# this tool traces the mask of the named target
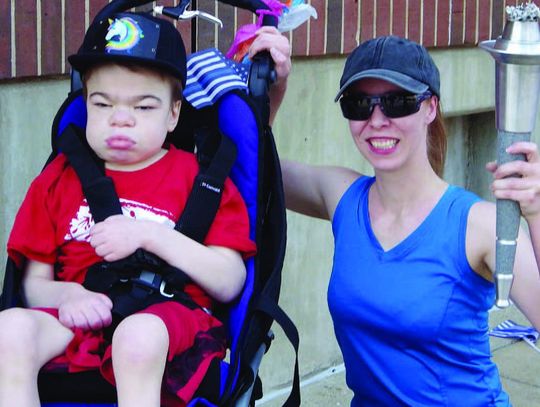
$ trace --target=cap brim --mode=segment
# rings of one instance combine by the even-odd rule
[[[150,60],[129,55],[105,54],[78,54],[74,54],[68,57],[69,62],[73,68],[82,73],[92,66],[98,63],[115,62],[126,62],[139,64],[145,66],[159,68],[164,70],[180,80],[185,87],[185,73],[180,72],[175,66],[158,60]]]
[[[419,94],[428,90],[429,86],[408,76],[394,71],[383,69],[372,69],[357,73],[347,80],[347,81],[340,89],[334,101],[337,102],[345,90],[353,83],[359,80],[367,78],[374,78],[383,80],[391,83],[412,93]]]

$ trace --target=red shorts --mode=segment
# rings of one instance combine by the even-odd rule
[[[190,309],[176,302],[165,302],[152,305],[138,313],[150,313],[162,319],[167,328],[169,336],[168,362],[165,369],[162,388],[162,406],[182,406],[189,402],[202,381],[211,361],[215,358],[224,359],[227,345],[225,329],[221,322],[201,309]],[[80,329],[74,329],[75,336],[66,349],[65,353],[55,358],[44,366],[44,370],[76,372],[99,369],[104,378],[112,384],[115,384],[112,362],[111,346],[110,342],[104,339],[102,331],[84,331]],[[58,309],[38,309],[58,318]]]

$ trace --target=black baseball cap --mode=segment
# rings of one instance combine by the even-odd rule
[[[92,23],[87,31],[82,45],[76,54],[70,55],[68,59],[74,69],[82,73],[96,63],[109,62],[131,62],[152,68],[156,68],[164,71],[179,79],[184,87],[186,79],[186,51],[180,34],[171,22],[161,18],[157,18],[147,13],[119,13]]]
[[[353,83],[364,78],[375,78],[384,80],[394,84],[412,93],[419,94],[429,90],[440,98],[440,81],[439,70],[425,48],[416,42],[395,36],[383,36],[363,42],[348,56],[340,82],[340,89],[335,99],[336,102],[346,89]]]

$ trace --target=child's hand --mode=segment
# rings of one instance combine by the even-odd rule
[[[114,261],[125,258],[136,251],[142,244],[142,240],[145,234],[144,226],[146,222],[134,220],[123,215],[114,215],[94,225],[90,231],[90,243],[95,250],[97,255],[102,257],[107,261]]]
[[[249,57],[250,59],[258,53],[265,50],[269,51],[275,64],[275,69],[277,78],[273,86],[281,86],[285,84],[291,70],[290,45],[287,37],[283,35],[274,27],[265,26],[260,28],[257,32],[257,36],[249,49]]]
[[[71,329],[78,328],[85,330],[98,330],[110,325],[112,321],[111,309],[113,304],[109,297],[104,294],[90,291],[81,286],[79,289],[68,294],[58,307],[59,320],[61,324]]]
[[[493,162],[487,164],[486,168],[494,174],[494,181],[492,184],[492,190],[496,198],[501,199],[510,199],[519,202],[523,216],[528,220],[530,220],[535,217],[540,217],[540,158],[537,145],[531,142],[518,142],[510,146],[507,151],[512,154],[522,153],[526,155],[527,161],[514,161],[498,166]],[[516,173],[522,177],[514,177],[504,178]]]

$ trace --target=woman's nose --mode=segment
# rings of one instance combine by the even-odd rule
[[[388,123],[388,119],[381,109],[381,108],[377,103],[373,108],[373,110],[369,120],[371,125],[377,127],[385,124]]]

